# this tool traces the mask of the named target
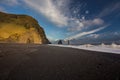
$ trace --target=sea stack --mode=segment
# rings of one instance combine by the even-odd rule
[[[46,37],[45,33],[43,29],[38,23],[35,19],[30,16],[26,15],[23,15],[9,14],[1,12],[0,12],[0,43],[26,43],[24,44],[29,43],[41,44],[45,44],[49,43],[48,39]]]

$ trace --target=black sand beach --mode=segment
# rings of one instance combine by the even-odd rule
[[[70,48],[65,48],[52,46],[44,45],[26,44],[28,45],[20,44],[0,44],[0,80],[120,80],[120,55],[118,54],[107,53],[90,51],[74,49]]]

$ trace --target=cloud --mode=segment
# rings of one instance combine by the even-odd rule
[[[105,25],[105,26],[92,30],[87,32],[83,32],[70,37],[69,37],[64,40],[68,40],[77,39],[83,36],[97,32],[101,30],[102,30],[108,26],[110,25]]]
[[[109,37],[115,39],[112,37],[117,36],[118,39],[120,37],[118,37],[120,34],[120,32],[103,32],[105,33],[95,34],[91,34],[86,37],[89,38],[93,39],[97,38],[95,39],[100,38],[105,38]]]
[[[59,27],[63,27],[67,26],[71,27],[75,26],[73,27],[81,28],[85,26],[98,25],[102,23],[104,21],[101,19],[97,18],[92,21],[93,20],[87,20],[86,22],[85,17],[84,15],[82,18],[83,19],[76,19],[76,17],[70,18],[69,16],[73,14],[70,13],[69,6],[70,8],[69,4],[71,3],[70,0],[35,0],[37,1],[31,0],[23,0],[24,4],[25,3],[31,8],[37,11],[42,14],[49,20],[55,24]],[[79,8],[75,8],[75,11],[72,12],[79,12]],[[81,23],[81,20],[85,20],[83,21]]]
[[[80,12],[81,9],[79,9],[85,7],[85,2],[84,4],[80,3],[78,7],[74,6],[73,9],[69,10],[71,5],[69,4],[73,2],[70,0],[35,0],[37,1],[31,0],[23,0],[24,3],[28,5],[26,6],[28,6],[34,10],[35,10],[46,17],[47,19],[56,25],[56,27],[67,27],[67,30],[70,31],[74,32],[75,31],[79,31],[85,28],[88,28],[92,26],[100,26],[104,24],[104,20],[103,20],[100,18],[95,18],[90,20],[86,20],[86,18],[87,17],[83,16],[80,18],[77,17],[79,16],[76,16],[77,15],[81,16],[79,12]],[[89,13],[88,10],[84,13],[86,14],[86,13],[88,14]],[[73,15],[75,16],[70,17],[72,15]]]
[[[3,4],[10,6],[14,6],[18,4],[19,4],[18,0],[0,0],[0,3]]]
[[[92,26],[100,26],[104,24],[104,21],[102,19],[98,18],[96,18],[92,20],[85,20],[83,16],[83,19],[75,19],[77,20],[73,19],[74,20],[70,23],[68,23],[72,26],[71,27],[67,29],[70,31],[79,31],[85,28],[88,28]]]
[[[73,44],[98,44],[102,43],[111,44],[112,42],[119,43],[120,45],[120,35],[119,37],[120,33],[120,32],[116,32],[112,31],[114,32],[107,32],[96,34],[94,34],[94,33],[87,36],[82,37],[76,40],[77,39],[74,39],[70,41],[72,45]]]
[[[31,0],[22,0],[31,8],[32,8],[37,11],[43,15],[49,20],[54,23],[59,27],[66,26],[67,24],[67,18],[61,11],[60,6],[64,5],[63,4],[63,2],[61,2],[65,0],[58,1],[60,2],[59,4],[56,0],[57,5],[55,4],[54,4],[53,0],[35,0],[37,1]]]
[[[114,3],[110,5],[108,5],[105,9],[104,8],[102,12],[101,10],[101,13],[97,16],[102,17],[106,16],[114,12],[119,12],[120,14],[120,2],[116,2],[118,3]]]
[[[101,34],[91,34],[88,36],[94,38],[92,39],[97,39],[100,35]]]
[[[5,9],[4,8],[0,6],[0,11],[5,12]]]

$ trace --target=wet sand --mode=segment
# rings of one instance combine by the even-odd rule
[[[115,54],[109,53],[98,52],[83,50],[68,48],[57,47],[53,46],[45,45],[25,44],[27,45],[21,44],[0,44],[0,80],[120,80],[120,56],[119,54]]]

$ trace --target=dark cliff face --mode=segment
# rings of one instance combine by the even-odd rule
[[[45,44],[49,43],[48,39],[47,39],[44,31],[42,27],[40,27],[37,21],[33,18],[31,16],[23,15],[8,14],[1,12],[0,13],[0,42],[3,43],[34,43],[41,44]]]

